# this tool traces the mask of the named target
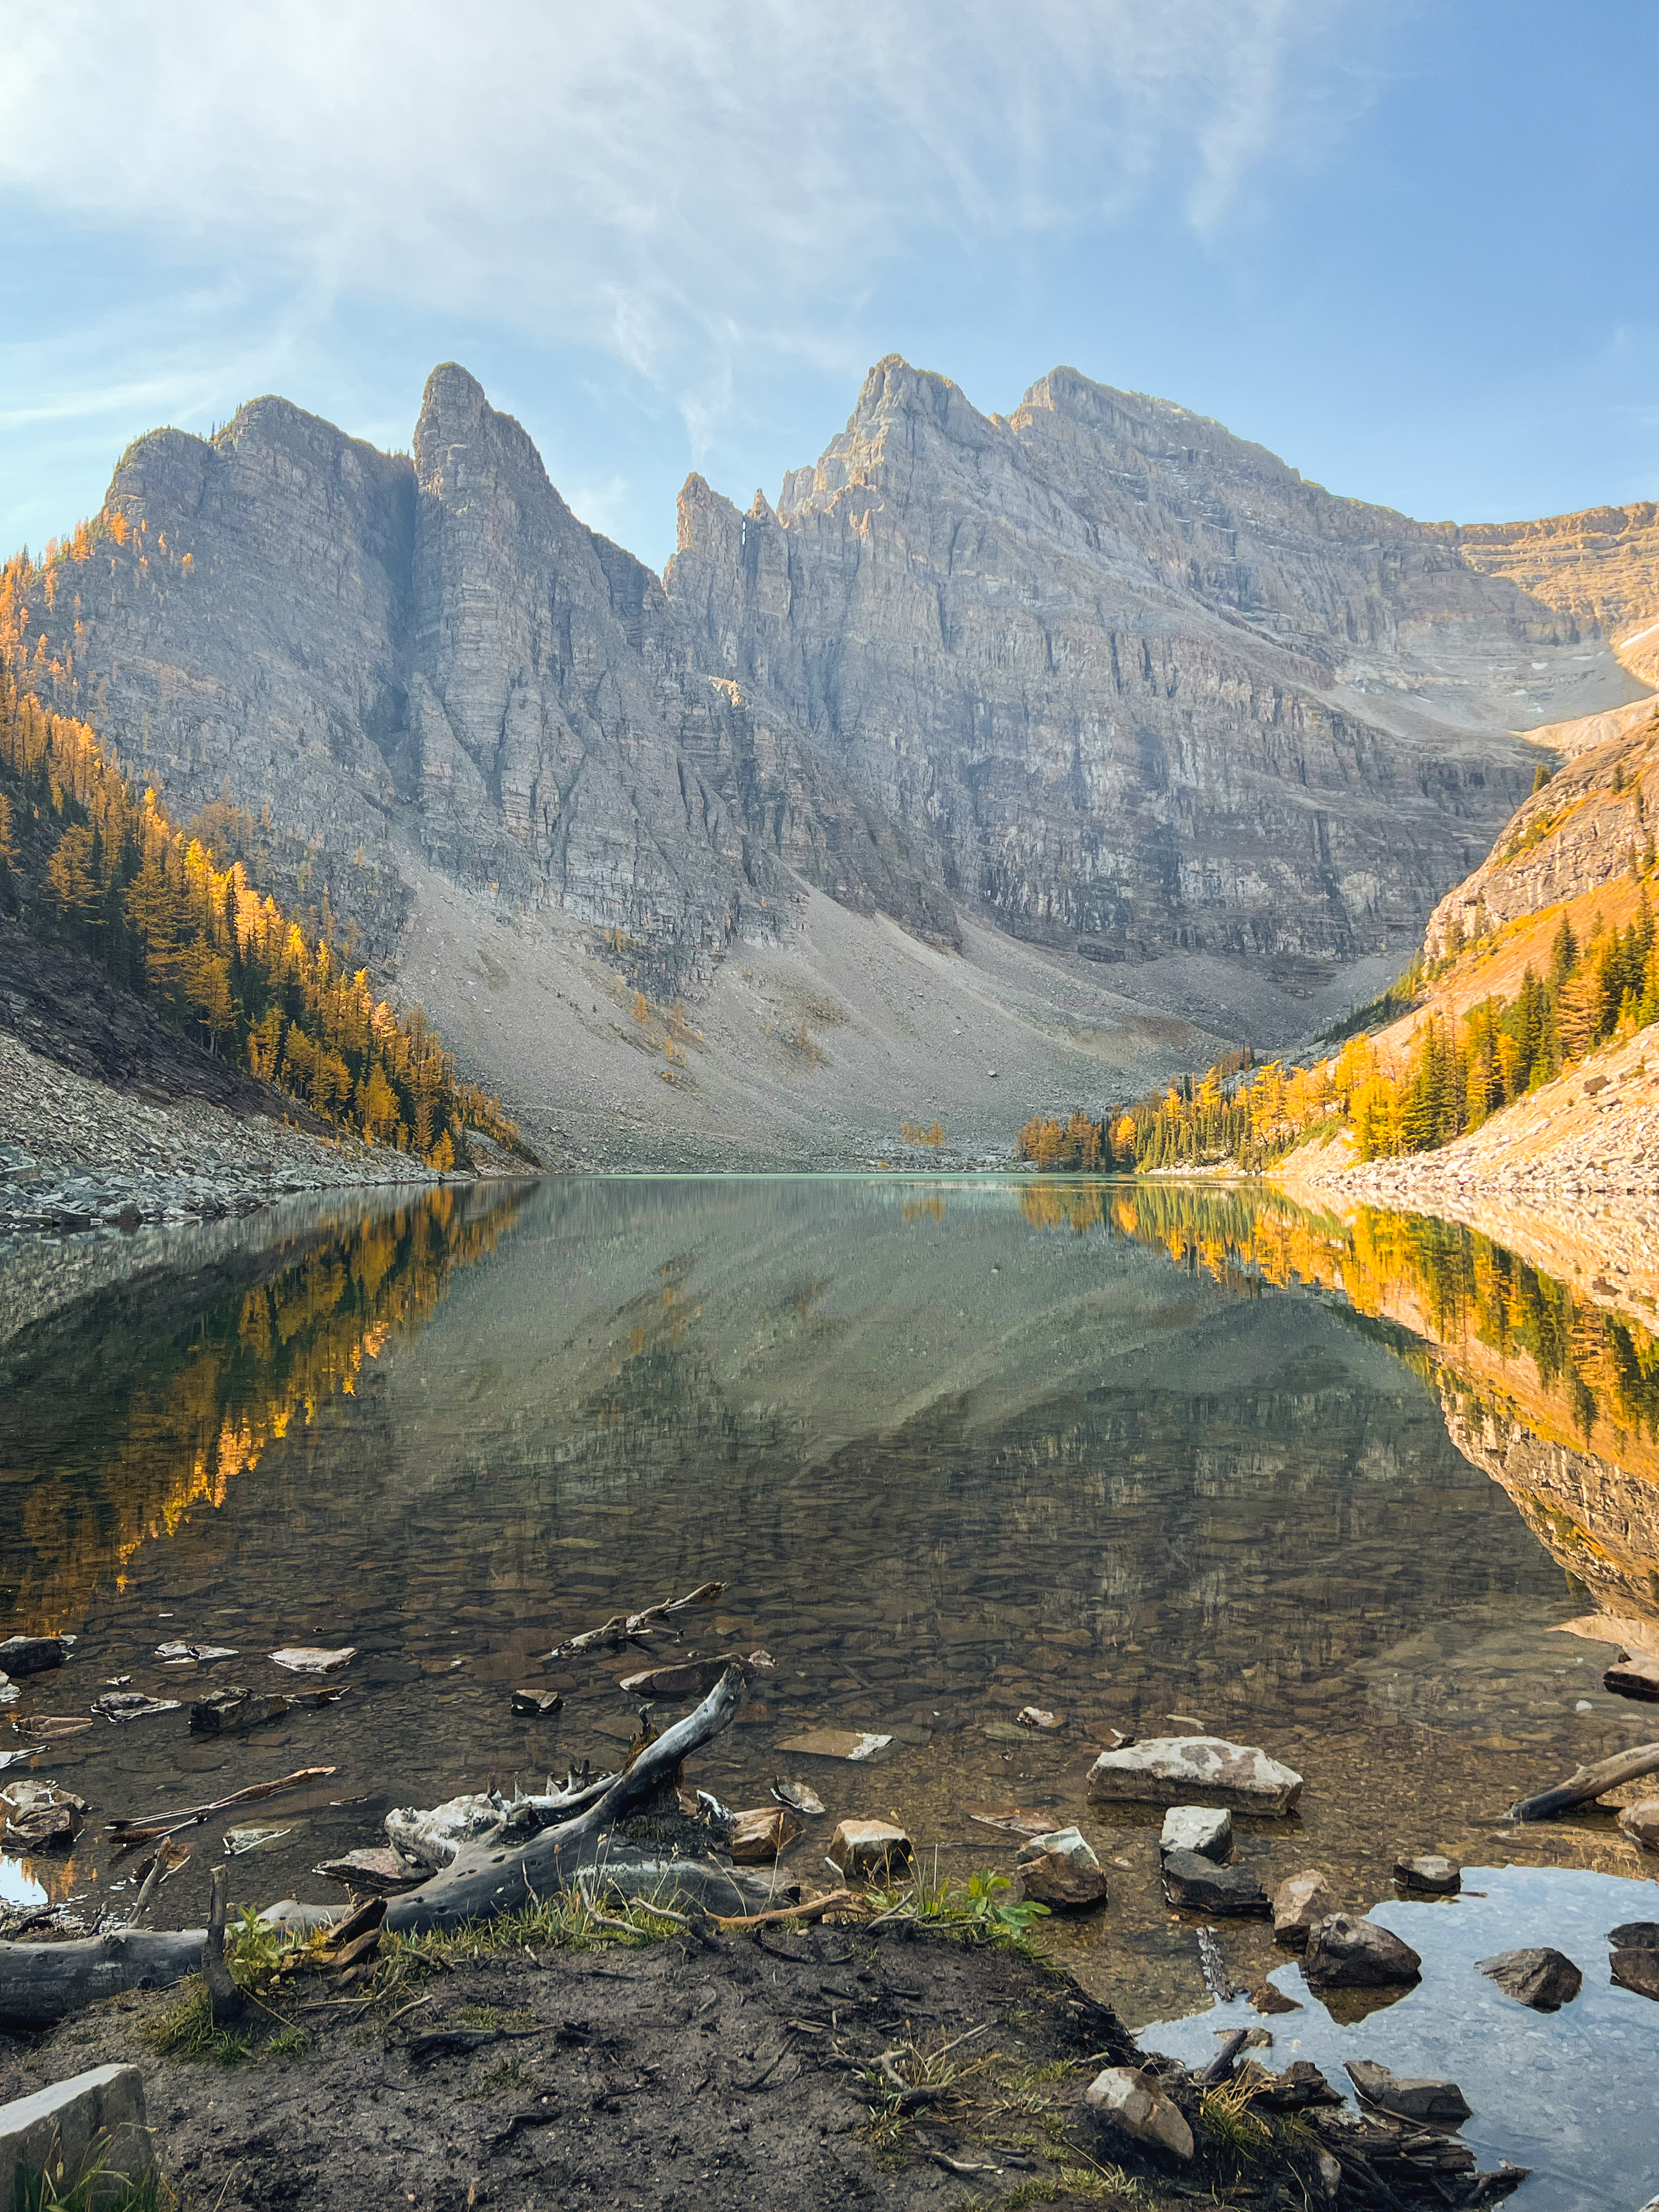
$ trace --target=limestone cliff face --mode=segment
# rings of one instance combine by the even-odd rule
[[[1245,959],[1295,991],[1368,953],[1407,953],[1436,900],[1481,858],[1530,780],[1531,761],[1506,731],[1519,695],[1595,711],[1629,695],[1584,673],[1576,620],[1473,562],[1446,532],[1330,495],[1265,452],[1180,409],[1054,372],[1007,417],[980,416],[953,385],[891,358],[872,371],[846,433],[745,516],[694,477],[681,498],[680,549],[664,582],[571,514],[526,434],[453,363],[430,378],[410,458],[383,454],[279,399],[256,400],[210,441],[163,430],[124,457],[106,506],[132,527],[32,589],[33,678],[57,705],[88,714],[182,817],[225,790],[287,834],[308,890],[359,926],[371,954],[394,945],[416,855],[512,917],[553,905],[627,936],[659,976],[695,984],[734,939],[776,933],[802,882],[951,943],[964,912],[1103,963],[1188,951]],[[1230,967],[1205,987],[1218,1006],[1237,981]]]
[[[790,475],[775,511],[760,494],[744,516],[694,476],[680,499],[679,549],[665,582],[702,663],[775,706],[932,853],[946,886],[1012,927],[1110,960],[1184,949],[1343,961],[1412,939],[1417,917],[1486,844],[1522,793],[1529,771],[1487,698],[1519,653],[1559,650],[1571,628],[1505,580],[1485,578],[1422,525],[1326,494],[1267,453],[1176,407],[1110,391],[1063,369],[1042,380],[1012,417],[981,416],[952,384],[890,358],[872,370],[848,427],[813,467]],[[1387,719],[1366,712],[1366,690],[1389,692]]]
[[[1543,787],[1527,799],[1486,861],[1436,905],[1425,930],[1425,953],[1431,962],[1449,956],[1456,946],[1570,901],[1628,881],[1633,865],[1646,869],[1659,808],[1659,714],[1650,702],[1611,738],[1568,760]]]
[[[1644,501],[1526,522],[1440,526],[1446,539],[1469,565],[1486,574],[1509,578],[1540,602],[1569,617],[1588,635],[1604,636],[1618,644],[1626,663],[1649,682],[1659,681],[1659,504]]]
[[[882,908],[930,935],[952,936],[954,912],[896,826],[774,718],[753,712],[739,688],[693,667],[659,580],[628,554],[583,527],[552,487],[528,436],[452,363],[430,378],[410,459],[385,455],[276,398],[252,402],[211,442],[168,430],[143,439],[123,458],[106,505],[131,526],[87,562],[64,565],[62,592],[34,592],[29,637],[44,641],[34,680],[56,704],[94,719],[139,777],[159,780],[179,817],[226,790],[316,855],[313,881],[379,952],[390,948],[404,905],[400,854],[409,848],[514,912],[552,902],[642,943],[659,971],[692,980],[735,935],[773,932],[797,874],[857,906]]]

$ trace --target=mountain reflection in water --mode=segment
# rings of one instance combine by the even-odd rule
[[[1360,1908],[1382,1893],[1399,1850],[1641,1871],[1607,1814],[1510,1834],[1493,1826],[1513,1798],[1650,1732],[1653,1717],[1602,1692],[1603,1646],[1555,1630],[1586,1613],[1654,1617],[1652,1340],[1461,1230],[1370,1213],[1346,1226],[1259,1194],[1146,1183],[978,1185],[781,1181],[550,1182],[530,1194],[481,1190],[325,1222],[242,1224],[214,1265],[70,1304],[0,1348],[0,1576],[16,1626],[76,1629],[73,1666],[25,1683],[15,1713],[82,1711],[106,1678],[185,1699],[211,1681],[282,1686],[264,1655],[289,1642],[356,1645],[342,1703],[231,1742],[190,1737],[175,1712],[58,1746],[48,1767],[97,1807],[81,1845],[45,1887],[95,1894],[111,1873],[98,1821],[159,1803],[188,1804],[304,1764],[337,1768],[243,1873],[250,1894],[331,1895],[312,1867],[376,1837],[386,1808],[615,1755],[636,1719],[615,1683],[637,1657],[546,1672],[539,1655],[611,1613],[724,1578],[726,1599],[687,1632],[687,1650],[769,1648],[778,1662],[744,1722],[697,1760],[698,1779],[734,1804],[763,1802],[787,1739],[817,1723],[890,1735],[878,1765],[810,1764],[830,1816],[894,1812],[954,1870],[1012,1861],[1014,1841],[973,1821],[969,1808],[1017,1802],[1085,1825],[1113,1883],[1104,1911],[1045,1932],[1135,2019],[1201,2002],[1192,1928],[1164,1906],[1152,1808],[1090,1809],[1083,1777],[1107,1733],[1210,1730],[1264,1745],[1308,1778],[1297,1820],[1240,1823],[1240,1856],[1267,1886],[1311,1863]],[[175,1923],[201,1915],[213,1829],[165,1893]],[[1280,1958],[1259,1922],[1226,1929],[1229,1966],[1252,1981]],[[229,1644],[240,1656],[199,1672],[158,1663],[166,1638]],[[564,1690],[556,1721],[514,1717],[507,1692],[521,1680]],[[787,1865],[811,1882],[829,1826],[797,1843]],[[1054,1737],[1010,1727],[1030,1702],[1065,1716]]]

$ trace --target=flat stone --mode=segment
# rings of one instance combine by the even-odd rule
[[[1176,1806],[1208,1799],[1229,1808],[1267,1814],[1285,1814],[1296,1805],[1303,1786],[1302,1777],[1261,1750],[1211,1736],[1146,1738],[1101,1754],[1088,1772],[1086,1794],[1096,1802],[1135,1802]]]
[[[848,1820],[838,1824],[826,1855],[846,1877],[867,1879],[884,1875],[914,1859],[911,1838],[901,1826],[885,1821]]]
[[[1345,2100],[1312,2063],[1298,2060],[1269,2080],[1255,2100],[1268,2108],[1281,2112],[1295,2112],[1315,2107],[1340,2106]]]
[[[240,1733],[287,1716],[291,1709],[291,1699],[284,1694],[256,1692],[244,1687],[225,1686],[191,1703],[188,1714],[189,1732],[207,1735]]]
[[[891,1744],[890,1735],[858,1733],[829,1729],[817,1729],[779,1744],[778,1750],[785,1753],[832,1758],[857,1762],[866,1760]]]
[[[1135,2142],[1161,2148],[1185,2161],[1194,2156],[1194,2141],[1189,2125],[1177,2107],[1142,2075],[1131,2068],[1113,2068],[1098,2074],[1084,2094],[1086,2104]]]
[[[313,1647],[285,1647],[269,1654],[270,1661],[288,1671],[304,1674],[325,1674],[344,1668],[356,1655],[356,1647],[325,1649]]]
[[[1053,1813],[1012,1806],[968,1808],[968,1817],[977,1824],[986,1826],[1000,1832],[1035,1839],[1055,1832]]]
[[[1390,2115],[1439,2128],[1455,2129],[1471,2115],[1472,2109],[1457,2084],[1447,2081],[1395,2075],[1389,2069],[1369,2060],[1347,2061],[1345,2069],[1364,2101]]]
[[[392,1895],[420,1886],[430,1878],[432,1869],[412,1864],[389,1847],[356,1849],[338,1858],[321,1863],[313,1870],[318,1875],[373,1895]]]
[[[561,1692],[531,1686],[514,1689],[511,1693],[510,1709],[513,1713],[522,1716],[544,1717],[556,1715],[562,1710],[564,1701]]]
[[[1309,1929],[1338,1910],[1336,1897],[1324,1875],[1316,1870],[1305,1870],[1285,1880],[1275,1892],[1272,1907],[1275,1940],[1296,1952],[1306,1949]]]
[[[1339,1912],[1318,1922],[1309,1930],[1304,1963],[1304,1976],[1315,1989],[1379,1987],[1413,1983],[1420,1978],[1421,1956],[1392,1932],[1367,1919]]]
[[[1231,1812],[1224,1808],[1182,1806],[1170,1808],[1165,1814],[1160,1838],[1160,1850],[1165,1853],[1176,1850],[1196,1852],[1219,1864],[1230,1855],[1232,1839]]]
[[[1659,2002],[1659,1949],[1643,1948],[1614,1948],[1610,1958],[1611,1980],[1614,1985]]]
[[[1024,1843],[1016,1856],[1016,1863],[1022,1866],[1048,1856],[1056,1856],[1085,1866],[1099,1866],[1097,1854],[1075,1825],[1046,1829]]]
[[[1659,1658],[1643,1655],[1624,1657],[1607,1668],[1603,1676],[1603,1687],[1613,1694],[1644,1702],[1659,1702]]]
[[[1477,1962],[1478,1969],[1507,1994],[1534,2010],[1553,2013],[1577,1996],[1583,1979],[1579,1970],[1565,1954],[1550,1946],[1515,1949]]]
[[[1640,1846],[1659,1853],[1659,1799],[1644,1799],[1626,1807],[1619,1814],[1619,1826]]]
[[[1254,1875],[1243,1868],[1219,1866],[1196,1851],[1174,1850],[1164,1854],[1162,1873],[1164,1893],[1169,1903],[1182,1909],[1224,1917],[1268,1917],[1272,1909],[1270,1899]]]
[[[0,2204],[10,2206],[16,2194],[20,2164],[40,2174],[51,2169],[55,2181],[61,2160],[64,2191],[85,2171],[100,2166],[107,2174],[133,2180],[154,2166],[154,2152],[147,2122],[143,2076],[137,2066],[110,2064],[80,2074],[0,2107]]]
[[[1054,1712],[1032,1705],[1021,1709],[1017,1717],[1017,1722],[1020,1726],[1044,1732],[1053,1732],[1060,1729],[1064,1724],[1062,1717]]]
[[[1396,1881],[1402,1888],[1425,1894],[1447,1896],[1460,1893],[1462,1863],[1440,1854],[1425,1854],[1396,1859],[1394,1870]]]
[[[1622,1924],[1609,1932],[1607,1939],[1613,1948],[1659,1950],[1659,1922],[1638,1921]]]

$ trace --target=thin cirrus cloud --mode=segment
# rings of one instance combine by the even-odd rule
[[[214,0],[67,0],[10,35],[0,64],[0,195],[64,228],[150,257],[161,287],[239,284],[256,304],[204,327],[280,366],[305,348],[289,325],[382,305],[611,360],[680,416],[694,454],[742,407],[744,374],[848,368],[862,344],[856,304],[882,272],[927,258],[927,242],[1110,226],[1155,192],[1200,228],[1217,223],[1263,163],[1309,159],[1331,93],[1331,43],[1356,9],[1335,0],[1038,0],[1018,11],[982,0],[866,0],[815,10],[792,0],[619,0],[602,9],[505,0],[460,14],[436,0],[281,0],[228,10]],[[6,352],[15,414],[42,404],[17,358]],[[97,374],[93,346],[89,393],[125,381]]]

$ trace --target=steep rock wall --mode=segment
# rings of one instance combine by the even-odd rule
[[[772,702],[933,854],[944,882],[1010,927],[1115,960],[1181,949],[1345,961],[1411,939],[1420,915],[1486,846],[1522,793],[1530,769],[1492,712],[1444,712],[1424,648],[1462,653],[1474,668],[1565,643],[1569,627],[1505,580],[1484,579],[1423,526],[1324,494],[1275,459],[1199,418],[1054,372],[1010,418],[981,416],[953,385],[890,358],[873,369],[848,429],[813,467],[790,475],[775,511],[760,494],[744,516],[694,476],[685,488],[667,590],[705,665]],[[1353,688],[1381,657],[1401,689],[1418,682],[1421,729],[1408,734],[1356,713]]]

